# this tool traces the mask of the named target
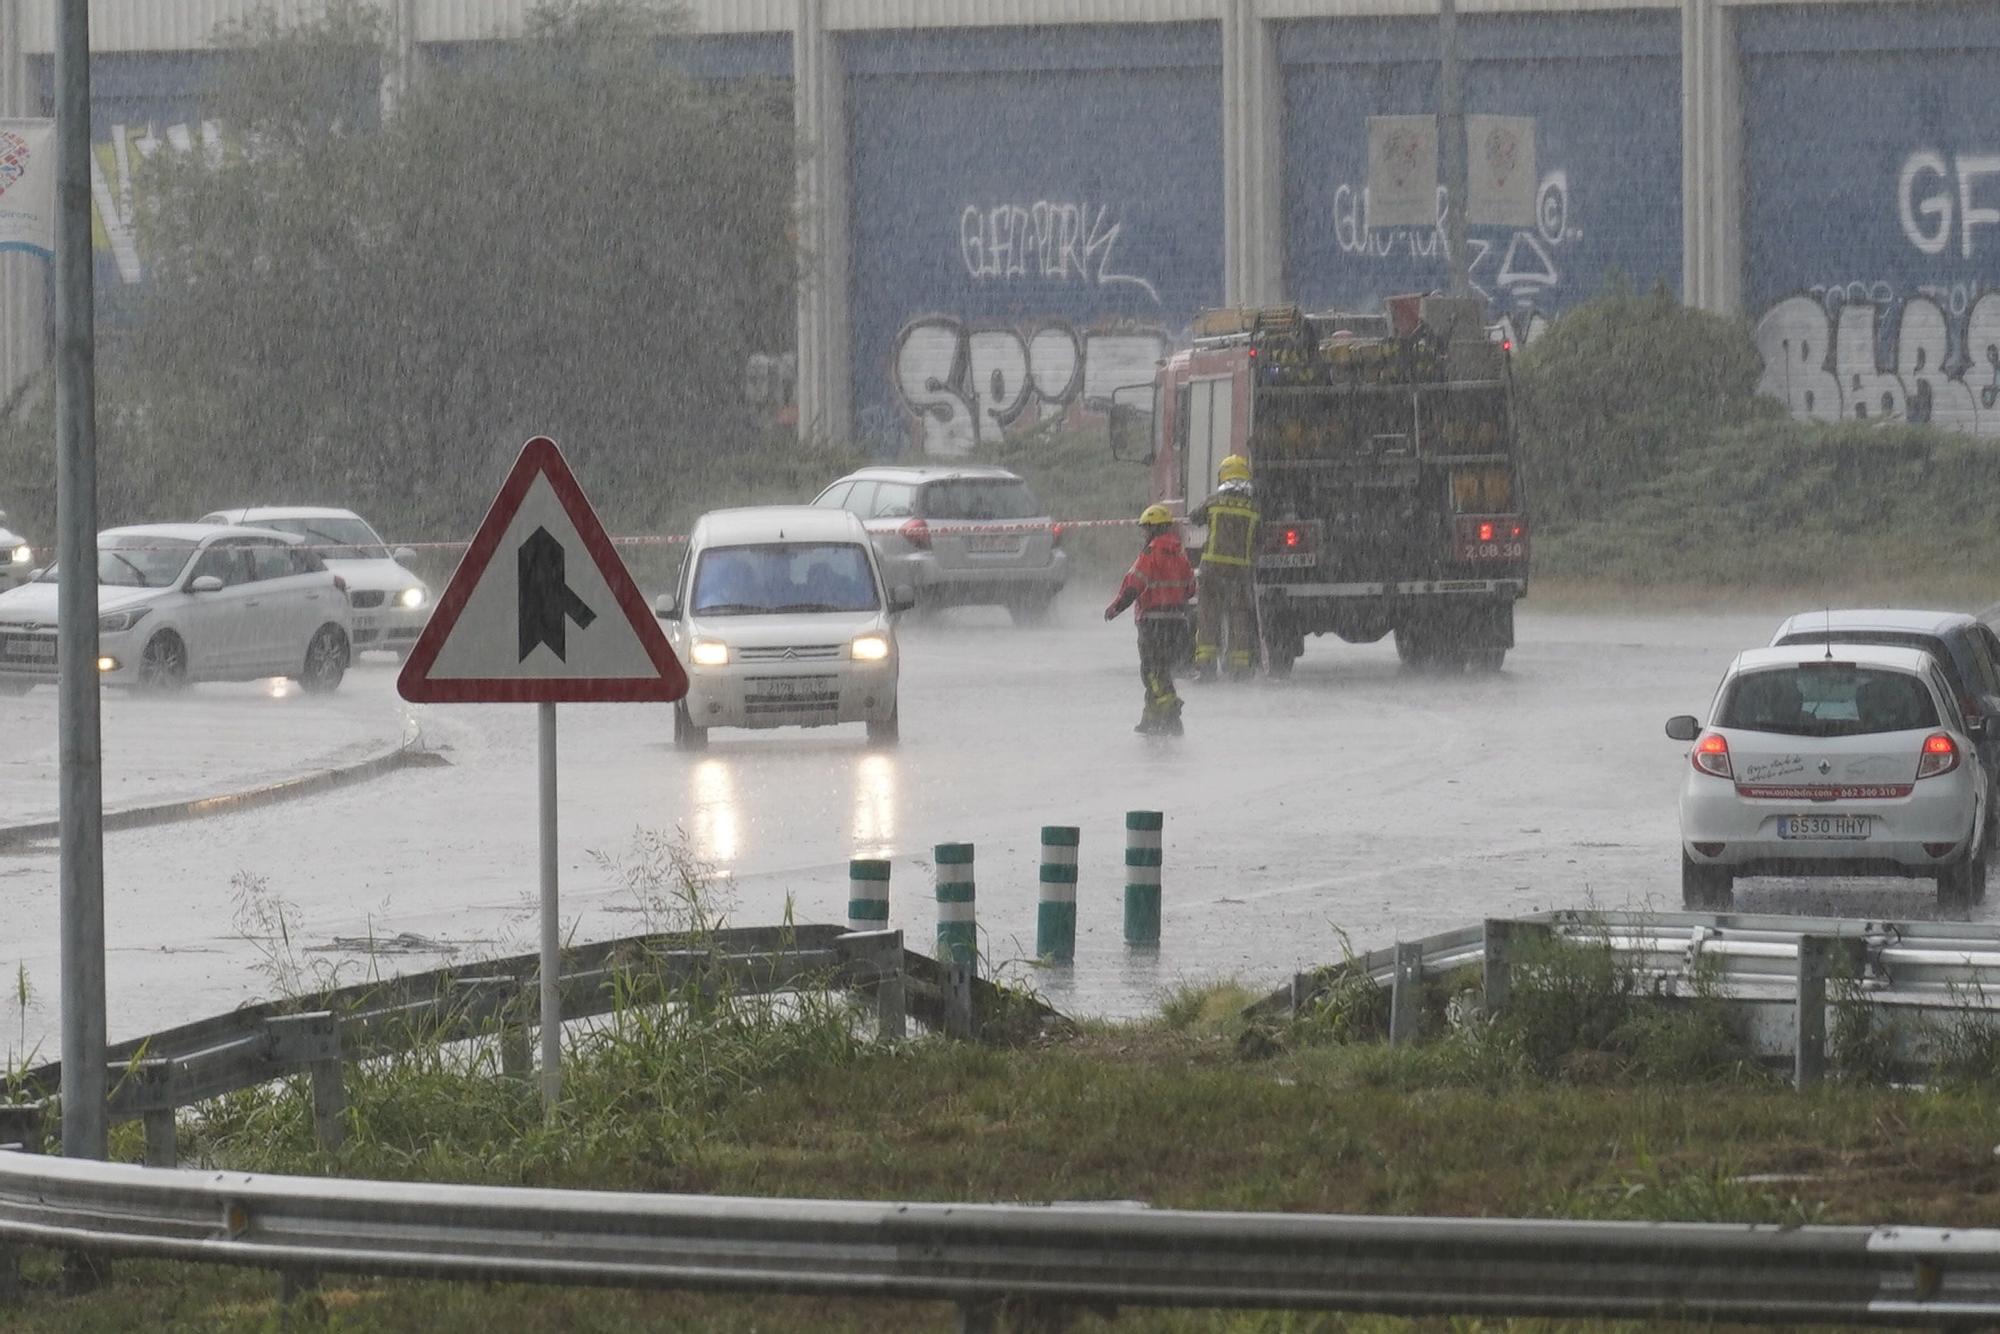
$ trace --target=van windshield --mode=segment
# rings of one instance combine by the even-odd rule
[[[865,548],[852,543],[776,543],[711,548],[700,553],[689,604],[693,614],[711,616],[794,613],[860,612],[878,609],[879,599],[872,568]]]
[[[1797,736],[1830,737],[1896,732],[1939,726],[1930,692],[1917,677],[1898,671],[1861,667],[1850,663],[1828,662],[1748,672],[1734,680],[1716,716],[1717,727]]]

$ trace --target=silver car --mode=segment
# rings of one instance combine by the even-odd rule
[[[977,465],[867,466],[829,485],[813,502],[815,506],[844,509],[861,519],[876,548],[886,585],[914,588],[920,609],[962,605],[1006,605],[1018,625],[1042,622],[1068,579],[1068,556],[1061,548],[1062,531],[1022,478],[1004,468]]]

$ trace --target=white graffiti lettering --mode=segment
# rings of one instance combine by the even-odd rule
[[[2000,228],[2000,203],[1981,202],[2000,194],[2000,154],[1959,154],[1952,160],[1936,150],[1920,150],[1906,155],[1898,176],[1897,195],[1898,218],[1906,240],[1925,256],[1944,255],[1957,231],[1959,257],[1970,260],[1977,254],[1976,231],[1981,228]]]
[[[96,242],[97,248],[110,250],[121,282],[132,285],[145,280],[138,244],[137,215],[133,183],[134,151],[141,160],[153,157],[163,144],[151,125],[135,135],[127,125],[112,125],[109,143],[93,145],[90,157],[90,183],[93,208],[102,238]],[[224,153],[221,127],[214,122],[201,123],[203,161],[211,168],[220,164]],[[192,153],[194,145],[189,127],[181,123],[165,128],[165,144],[178,154]]]
[[[1113,271],[1114,252],[1123,232],[1124,222],[1110,220],[1110,206],[1040,200],[1026,205],[1002,204],[983,209],[969,203],[960,211],[959,248],[968,275],[983,281],[1028,278],[1086,283],[1100,287],[1128,285],[1141,290],[1158,305],[1160,298],[1152,282],[1140,276]]]
[[[1769,309],[1756,326],[1756,341],[1764,365],[1758,391],[1782,401],[1796,418],[1824,421],[1858,420],[1926,423],[1971,434],[2000,437],[2000,291],[1987,291],[1969,303],[1954,351],[1953,316],[1937,298],[1952,296],[1935,290],[1903,299],[1895,316],[1893,366],[1883,367],[1878,356],[1893,304],[1873,295],[1890,291],[1886,284],[1852,283],[1813,289],[1813,294],[1790,297]],[[1846,294],[1859,290],[1863,299],[1847,300]]]
[[[1157,364],[1172,344],[1163,330],[1134,326],[1081,330],[1059,320],[1022,327],[968,325],[950,316],[926,316],[910,321],[897,336],[892,371],[898,395],[915,420],[923,452],[936,457],[965,457],[980,443],[996,443],[1011,426],[1047,410],[1102,407],[1118,387],[1151,382]]]
[[[1537,190],[1534,228],[1501,233],[1501,239],[1468,235],[1469,271],[1475,290],[1492,304],[1531,307],[1536,298],[1563,285],[1563,275],[1557,257],[1562,248],[1582,237],[1581,229],[1572,227],[1569,184],[1566,169],[1546,172]],[[1429,227],[1366,228],[1367,188],[1344,183],[1335,189],[1333,227],[1336,244],[1344,255],[1370,260],[1429,259],[1450,254],[1443,235],[1447,211],[1444,190],[1439,190],[1436,225]]]

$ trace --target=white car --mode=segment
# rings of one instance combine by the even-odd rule
[[[243,527],[172,524],[110,529],[98,535],[99,671],[103,681],[167,690],[191,681],[293,677],[309,692],[329,692],[340,686],[350,655],[346,591],[340,579],[299,538],[281,532]],[[36,683],[57,680],[58,573],[52,566],[32,582],[0,595],[0,693],[20,693]]]
[[[32,571],[35,552],[25,537],[9,528],[6,512],[0,510],[0,591],[27,582]]]
[[[1834,642],[1744,651],[1730,666],[1717,690],[1706,729],[1691,715],[1668,720],[1668,736],[1693,743],[1679,803],[1684,906],[1698,911],[1728,908],[1738,875],[1794,875],[1935,877],[1940,908],[1959,913],[1984,897],[1987,868],[1984,821],[1989,807],[1986,775],[1974,748],[1987,723],[1968,723],[1935,659],[1924,650]]]
[[[371,526],[352,510],[324,507],[268,506],[215,511],[202,518],[204,523],[247,525],[297,534],[346,582],[351,610],[351,637],[355,651],[382,649],[405,655],[428,620],[434,599],[428,585],[401,562],[415,558],[415,552],[406,546],[391,551]]]
[[[713,511],[695,525],[675,592],[658,597],[654,607],[690,680],[688,695],[675,705],[675,742],[682,749],[701,749],[712,726],[768,728],[864,722],[873,742],[897,741],[899,653],[892,617],[912,603],[911,589],[887,590],[868,533],[854,516],[842,510],[793,506]]]

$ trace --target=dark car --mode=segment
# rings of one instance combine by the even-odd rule
[[[1899,609],[1841,609],[1798,613],[1781,624],[1771,642],[1773,647],[1847,643],[1922,648],[1932,654],[1950,685],[1967,722],[1983,717],[2000,719],[2000,636],[1979,618],[1963,613]],[[1977,743],[1981,761],[1995,789],[2000,789],[2000,735],[1986,734]],[[2000,848],[2000,819],[1988,819],[1989,844]]]

